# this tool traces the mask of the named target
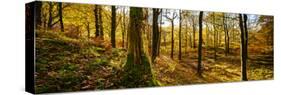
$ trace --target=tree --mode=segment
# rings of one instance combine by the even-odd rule
[[[213,29],[214,34],[213,32],[214,36],[214,41],[213,39],[214,43],[213,41],[214,45],[214,59],[216,62],[217,58],[217,45],[218,37],[218,33],[217,28],[215,24],[215,13],[213,13],[212,16],[212,22],[214,31]]]
[[[157,54],[158,53],[157,55],[159,56],[160,55],[160,51],[161,47],[160,48],[161,44],[161,35],[162,31],[161,33],[162,29],[162,17],[163,13],[162,15],[162,9],[158,9],[160,10],[160,15],[161,13],[160,17],[159,28],[159,35],[158,44],[159,44],[157,48],[158,48]]]
[[[52,2],[47,3],[49,4],[49,16],[48,25],[48,29],[51,29],[52,28],[53,14],[52,15],[53,10],[53,6],[54,6]]]
[[[95,37],[99,37],[99,38],[103,39],[104,34],[103,29],[103,23],[102,16],[103,18],[102,13],[102,6],[98,5],[95,5],[94,9],[95,23],[95,29],[96,27],[95,31],[96,29],[95,36]]]
[[[122,46],[124,49],[125,45],[125,40],[126,26],[126,13],[125,6],[122,10],[123,15],[123,19],[122,23],[123,21],[122,28]]]
[[[100,34],[99,31],[100,33],[99,28],[100,30],[99,26],[99,22],[98,11],[98,7],[100,6],[96,5],[95,6],[94,10],[95,20],[95,29],[96,27],[95,31],[96,29],[95,35],[97,38]]]
[[[225,35],[225,55],[226,57],[229,53],[229,33],[228,28],[227,21],[226,17],[227,18],[225,15],[225,12],[223,15],[223,24]]]
[[[167,35],[166,31],[163,31],[160,33],[164,32],[163,33],[164,47],[168,46],[166,44],[166,35]],[[165,10],[165,12],[164,16],[167,15],[167,10]],[[162,13],[161,15],[163,16]],[[162,18],[162,17],[161,16],[161,18]]]
[[[196,30],[196,26],[195,17],[193,14],[191,17],[192,22],[193,36],[193,48],[196,48],[196,41],[195,39],[196,35],[195,37],[196,32],[195,34]]]
[[[264,34],[262,35],[265,39],[265,42],[263,42],[267,45],[273,45],[273,38],[274,20],[273,16],[260,16],[258,20],[258,22],[261,26],[261,29],[257,32]]]
[[[181,37],[182,33],[181,35],[182,22],[182,13],[180,9],[179,11],[179,36],[178,34],[179,38],[179,53],[178,57],[180,61],[181,59],[182,54],[181,51]]]
[[[185,51],[187,54],[188,41],[188,20],[183,21],[185,22]],[[187,16],[187,12],[183,11],[183,17],[188,17]],[[186,18],[184,18],[184,19],[185,19]]]
[[[61,32],[64,32],[63,16],[62,7],[62,2],[59,2],[58,5],[59,15],[59,19],[61,28]]]
[[[185,19],[185,30],[186,34],[185,32],[186,36],[185,42],[186,40],[185,44],[186,42],[186,53],[187,51],[188,43],[190,44],[188,45],[192,48],[193,48],[192,44],[193,46],[192,41],[192,34],[189,27],[190,27],[191,24],[190,19],[191,21],[191,16],[189,11],[183,11],[182,16],[183,14],[183,19]]]
[[[244,59],[243,70],[241,71],[244,71],[243,74],[244,77],[242,79],[245,81],[249,80],[247,78],[247,66],[248,52],[248,26],[247,28],[248,24],[247,26],[247,20],[248,18],[246,14],[242,15],[244,16],[244,25],[245,39],[245,43],[244,47],[245,45],[244,50],[245,48],[244,53]]]
[[[164,15],[171,23],[172,27],[171,31],[172,33],[172,35],[171,38],[172,36],[171,40],[172,44],[171,45],[171,53],[170,57],[173,59],[174,43],[174,18],[175,20],[177,16],[176,12],[172,12],[172,14],[170,17],[168,12],[166,15]]]
[[[210,41],[209,36],[210,36],[209,33],[210,35],[209,31],[210,31],[208,23],[205,23],[206,27],[205,26],[206,32],[206,50],[208,50],[209,44],[209,39]]]
[[[103,27],[103,21],[102,16],[103,18],[102,14],[102,10],[103,12],[102,7],[103,6],[99,6],[98,8],[99,20],[99,26],[100,30],[99,28],[100,36],[100,37],[102,40],[104,36]]]
[[[112,14],[111,19],[111,43],[113,48],[115,48],[116,47],[115,42],[115,38],[116,24],[116,7],[115,6],[111,6],[111,10]]]
[[[188,39],[189,41],[189,46],[192,47],[192,39],[191,35],[189,31],[188,24],[188,20],[186,20],[185,27],[185,31],[186,37],[185,41],[186,45],[185,50],[187,54],[188,43]]]
[[[154,85],[153,78],[151,70],[150,63],[147,58],[143,51],[142,41],[141,36],[142,32],[142,27],[144,27],[143,19],[144,21],[143,9],[141,8],[131,7],[130,10],[130,18],[128,32],[128,43],[129,41],[128,48],[128,52],[127,61],[124,68],[125,73],[122,84],[123,83],[126,87],[145,86],[152,86]]]
[[[248,37],[246,36],[248,36],[247,25],[247,15],[244,14],[242,17],[242,14],[239,14],[239,24],[241,33],[240,37],[241,35],[241,49],[240,47],[241,53],[241,67],[242,65],[241,69],[242,73],[241,76],[242,74],[241,80],[246,81],[247,81],[247,67],[246,69],[247,63],[247,41]]]
[[[199,41],[198,46],[199,44],[198,49],[198,64],[197,71],[200,76],[201,74],[201,67],[202,61],[201,63],[202,59],[202,40],[203,42],[202,35],[202,25],[203,11],[200,11],[199,16]]]
[[[60,15],[60,10],[64,9],[61,7],[60,9],[59,5],[60,7],[60,3],[57,3],[50,2],[48,3],[49,7],[48,12],[49,10],[48,14],[49,12],[49,17],[47,27],[48,25],[48,29],[52,29],[54,25],[58,23],[59,21],[60,23],[60,18],[57,17],[61,17],[60,16],[62,17],[62,11]],[[55,5],[56,4],[57,4],[58,8],[57,13],[56,15],[53,15],[53,9]],[[53,21],[56,19],[59,18],[58,19],[59,20]]]
[[[153,62],[154,61],[156,57],[157,55],[158,57],[159,52],[158,54],[159,50],[159,45],[160,45],[159,43],[160,35],[158,23],[158,17],[160,13],[160,9],[157,9],[153,8],[153,22],[152,26],[153,30],[152,39],[152,48],[153,46],[152,50],[152,54],[151,58]]]
[[[146,37],[146,42],[145,42],[147,45],[148,51],[147,51],[150,56],[152,55],[152,49],[157,47],[152,47],[152,25],[150,23],[150,19],[148,19],[148,18],[150,14],[149,10],[151,10],[147,8],[143,8],[143,13],[144,17],[143,15],[144,23],[143,31],[144,29],[144,34]]]

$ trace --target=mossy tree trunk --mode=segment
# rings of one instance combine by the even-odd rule
[[[143,51],[142,41],[141,36],[142,38],[142,27],[144,27],[143,19],[144,21],[143,9],[141,8],[131,7],[130,10],[130,18],[128,32],[128,52],[127,61],[124,68],[124,76],[122,80],[122,84],[126,87],[130,88],[133,87],[137,87],[154,86],[153,77],[152,75],[150,63]]]

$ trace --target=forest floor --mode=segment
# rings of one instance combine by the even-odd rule
[[[228,82],[236,82],[241,81],[241,66],[240,59],[239,55],[237,55],[231,54],[225,57],[224,53],[222,54],[217,54],[217,60],[215,61],[213,56],[214,56],[213,52],[205,52],[207,53],[205,54],[209,56],[204,56],[202,62],[202,76],[199,76],[197,72],[197,65],[198,63],[197,54],[195,50],[193,50],[182,56],[182,60],[173,60],[167,56],[170,56],[168,55],[162,55],[157,59],[156,68],[155,68],[157,72],[156,71],[157,80],[159,80],[162,85],[172,86],[176,85],[195,84],[211,83]],[[248,63],[247,68],[248,80],[268,80],[273,79],[273,56],[271,55],[249,55]]]
[[[126,61],[127,53],[125,49],[119,48],[111,48],[107,41],[101,41],[97,39],[90,40],[88,39],[76,39],[65,36],[63,33],[53,32],[36,32],[36,62],[35,85],[36,93],[53,92],[78,91],[85,90],[94,90],[109,89],[124,88],[120,82],[121,77],[120,74]],[[229,82],[240,81],[240,57],[236,54],[231,54],[224,58],[223,50],[219,50],[217,57],[218,60],[214,61],[212,50],[203,51],[205,55],[203,58],[203,72],[201,78],[197,74],[197,53],[196,49],[192,49],[187,53],[183,54],[181,62],[176,57],[172,59],[167,55],[163,54],[156,58],[156,62],[152,66],[153,72],[160,86],[170,86],[190,84],[215,83],[222,82]],[[248,66],[248,80],[262,80],[273,79],[273,55],[257,54],[253,55],[249,55]]]

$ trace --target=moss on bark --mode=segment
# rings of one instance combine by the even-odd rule
[[[153,76],[153,74],[151,70],[151,66],[149,61],[147,57],[143,54],[141,57],[141,64],[137,64],[133,62],[134,58],[132,54],[128,54],[127,59],[127,61],[124,67],[124,76],[122,80],[122,84],[126,87],[130,88],[137,87],[158,86]]]

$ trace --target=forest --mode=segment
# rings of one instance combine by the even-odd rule
[[[36,2],[35,8],[36,37],[35,41],[36,45],[35,82],[35,89],[36,93],[56,92],[90,90],[116,89],[127,88],[149,87],[170,86],[213,83],[232,82],[259,80],[273,80],[273,27],[274,20],[273,16],[252,14],[216,12],[196,11],[173,9],[151,8],[124,6],[118,6],[87,4],[52,2]],[[27,7],[26,14],[30,14]]]

